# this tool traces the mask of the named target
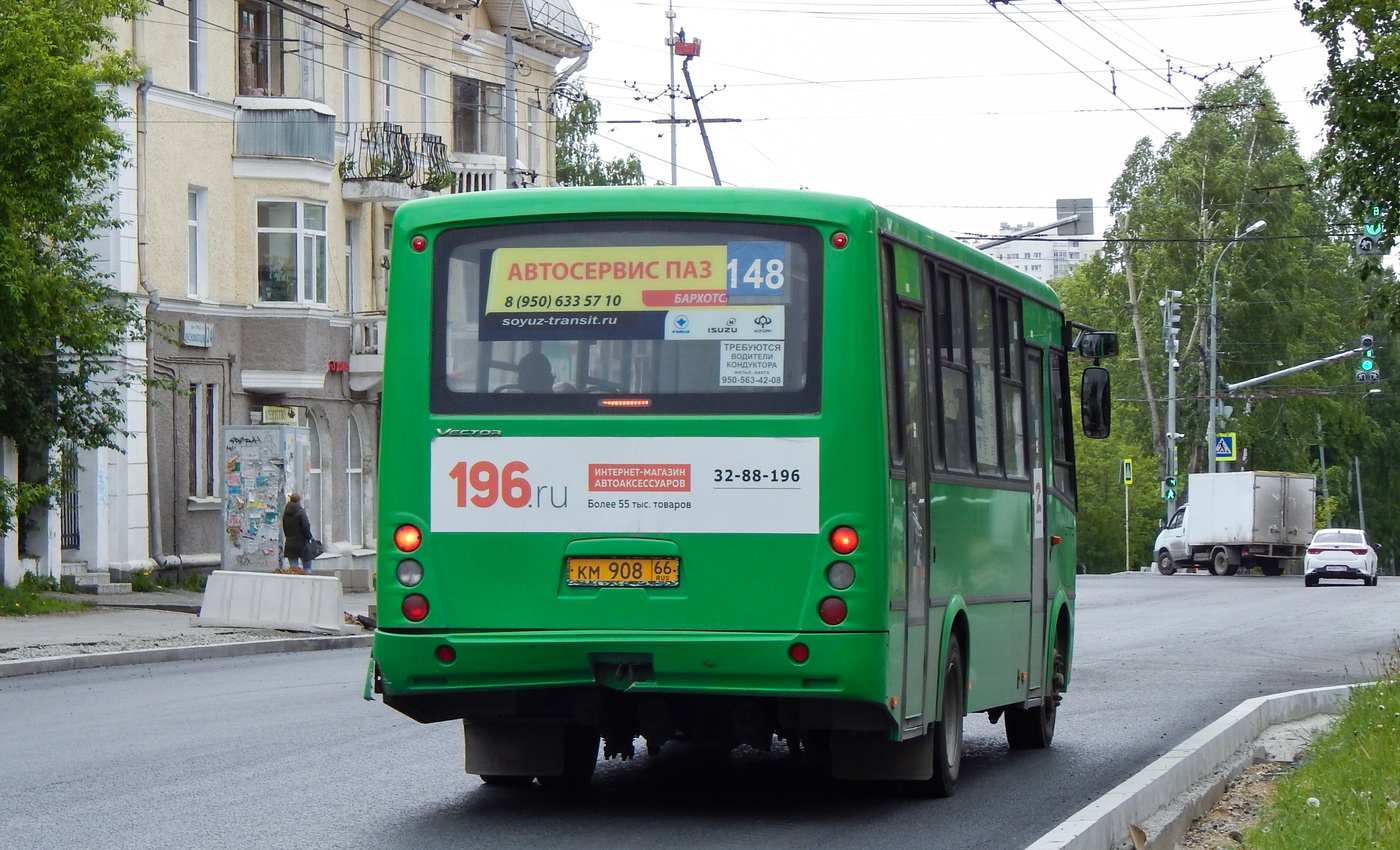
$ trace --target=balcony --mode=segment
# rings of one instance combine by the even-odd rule
[[[382,385],[384,368],[383,344],[386,320],[384,314],[368,314],[351,317],[351,352],[349,360],[349,382],[351,391],[378,391]]]
[[[454,178],[443,139],[438,134],[406,134],[400,125],[387,123],[346,124],[345,153],[339,164],[343,198],[349,201],[395,203],[422,197],[451,188]]]
[[[483,0],[482,5],[496,31],[508,30],[514,39],[552,55],[564,58],[577,58],[591,49],[591,41],[581,20],[575,12],[568,0]],[[453,0],[422,0],[427,5],[433,6]]]
[[[327,107],[317,102],[294,98],[270,97],[240,97],[235,100],[235,176],[258,177],[299,177],[327,183],[335,154],[335,116]]]

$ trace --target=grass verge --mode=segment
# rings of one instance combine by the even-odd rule
[[[60,587],[53,578],[38,578],[27,571],[13,589],[0,584],[0,616],[18,616],[84,610],[94,607],[93,602],[62,599],[47,595],[44,591],[57,591]]]
[[[1350,848],[1400,848],[1400,653],[1382,661],[1376,685],[1353,690],[1347,707],[1334,726],[1314,739],[1299,767],[1277,781],[1272,802],[1260,818],[1259,825],[1244,834],[1243,845],[1251,850],[1346,850]]]

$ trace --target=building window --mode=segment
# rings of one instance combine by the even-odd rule
[[[392,108],[395,61],[394,55],[386,52],[383,56],[382,67],[382,83],[384,91],[382,122],[392,123],[393,110]]]
[[[357,422],[352,414],[347,420],[346,512],[347,538],[352,545],[357,547],[362,544],[363,487],[362,463],[363,453]]]
[[[503,89],[497,85],[493,85],[474,79],[453,77],[453,143],[455,152],[500,155],[504,154]]]
[[[324,69],[325,65],[324,36],[321,23],[309,16],[302,16],[298,19],[297,28],[298,38],[295,47],[297,51],[296,59],[298,74],[298,90],[292,95],[318,102],[325,102],[325,90]],[[319,14],[323,11],[321,7],[308,4],[301,4],[310,12]]]
[[[420,66],[419,95],[419,117],[422,133],[433,133],[433,127],[431,121],[431,106],[433,82],[433,71],[427,66]]]
[[[325,502],[323,467],[321,448],[320,429],[316,417],[308,412],[306,419],[309,435],[308,480],[306,484],[303,501],[314,535],[323,540],[334,539],[329,528],[324,527],[325,515],[322,506]]]
[[[358,311],[357,292],[358,221],[354,219],[346,219],[345,224],[345,312],[352,315]]]
[[[343,109],[342,120],[348,122],[356,119],[358,99],[357,95],[359,82],[357,73],[358,57],[355,47],[348,40],[343,44],[342,53],[343,72],[342,77],[342,105]]]
[[[189,411],[189,444],[190,448],[189,487],[190,497],[211,498],[215,496],[215,460],[218,426],[220,421],[218,408],[219,384],[191,383],[189,387],[190,402]]]
[[[238,94],[245,96],[280,96],[284,93],[283,60],[283,10],[264,0],[238,0]]]
[[[203,93],[205,72],[204,66],[205,58],[201,37],[202,23],[200,19],[203,5],[202,0],[189,0],[188,7],[187,37],[188,43],[188,90],[193,93]]]
[[[200,187],[190,187],[187,196],[188,215],[187,276],[187,294],[194,298],[208,298],[208,260],[207,189]]]
[[[328,258],[325,205],[299,201],[258,201],[257,206],[257,233],[259,300],[266,302],[296,302],[326,304],[327,299],[327,280]]]

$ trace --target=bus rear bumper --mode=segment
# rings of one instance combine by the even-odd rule
[[[748,697],[820,697],[885,704],[887,636],[884,632],[807,633],[617,632],[598,630],[491,632],[412,633],[376,631],[373,653],[378,672],[376,689],[400,711],[404,697],[485,694],[526,690],[595,688],[630,694],[685,694]],[[796,643],[807,647],[806,659],[798,663],[790,653]]]

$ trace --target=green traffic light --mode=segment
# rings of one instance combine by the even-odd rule
[[[1361,361],[1361,369],[1364,371],[1369,371],[1374,369],[1374,359],[1366,358]]]

